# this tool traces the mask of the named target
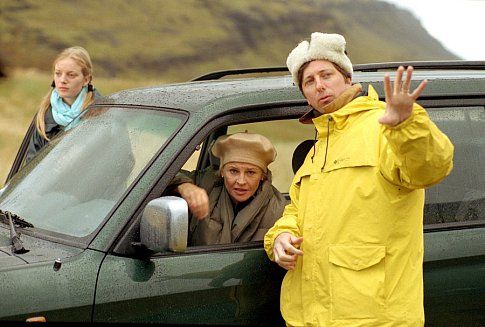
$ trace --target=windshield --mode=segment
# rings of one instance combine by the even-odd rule
[[[37,228],[78,237],[87,236],[97,228],[112,208],[150,160],[182,123],[181,117],[168,112],[128,108],[94,108],[87,110],[75,122],[75,128],[66,128],[66,132],[53,140],[31,161],[24,167],[9,181],[0,197],[0,209],[14,213],[33,224]]]

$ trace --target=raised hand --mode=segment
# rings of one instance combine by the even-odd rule
[[[190,211],[196,218],[200,220],[206,218],[209,213],[209,199],[206,191],[202,188],[190,183],[184,183],[179,185],[178,185],[176,190],[187,203]]]
[[[274,242],[273,250],[276,263],[286,270],[294,270],[298,256],[302,256],[303,252],[298,249],[303,241],[303,237],[297,237],[287,232],[284,232],[277,236]]]
[[[394,86],[392,89],[389,74],[384,75],[384,83],[385,99],[387,106],[384,115],[377,120],[382,124],[390,126],[395,126],[406,120],[411,115],[413,108],[413,104],[421,94],[427,84],[427,80],[423,80],[415,90],[410,94],[410,87],[413,70],[412,66],[407,67],[405,83],[402,83],[402,76],[405,68],[401,65],[396,72],[396,79],[394,82]]]

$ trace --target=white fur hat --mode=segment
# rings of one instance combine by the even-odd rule
[[[345,53],[345,48],[346,42],[344,37],[339,34],[328,34],[317,32],[312,33],[310,42],[305,40],[298,44],[298,46],[292,50],[288,56],[286,63],[294,81],[295,85],[299,86],[298,76],[298,72],[301,66],[307,62],[314,60],[324,59],[334,63],[340,67],[345,71],[352,75],[353,71],[352,64],[350,60]]]

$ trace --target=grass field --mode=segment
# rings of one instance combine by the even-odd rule
[[[45,73],[34,70],[15,70],[8,79],[0,80],[0,186],[4,184],[6,177],[15,157],[18,149],[33,117],[44,95],[48,92],[52,78],[50,74]],[[93,81],[96,88],[104,95],[109,94],[124,89],[152,85],[160,84],[162,81],[134,79],[100,78]]]

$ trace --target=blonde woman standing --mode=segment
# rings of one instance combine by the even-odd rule
[[[82,47],[75,46],[65,49],[58,55],[53,64],[53,77],[52,88],[46,95],[41,103],[37,113],[35,122],[36,128],[30,141],[26,157],[27,162],[31,160],[37,153],[42,148],[55,136],[60,132],[76,117],[91,104],[98,95],[91,83],[92,79],[92,63],[88,52]]]

